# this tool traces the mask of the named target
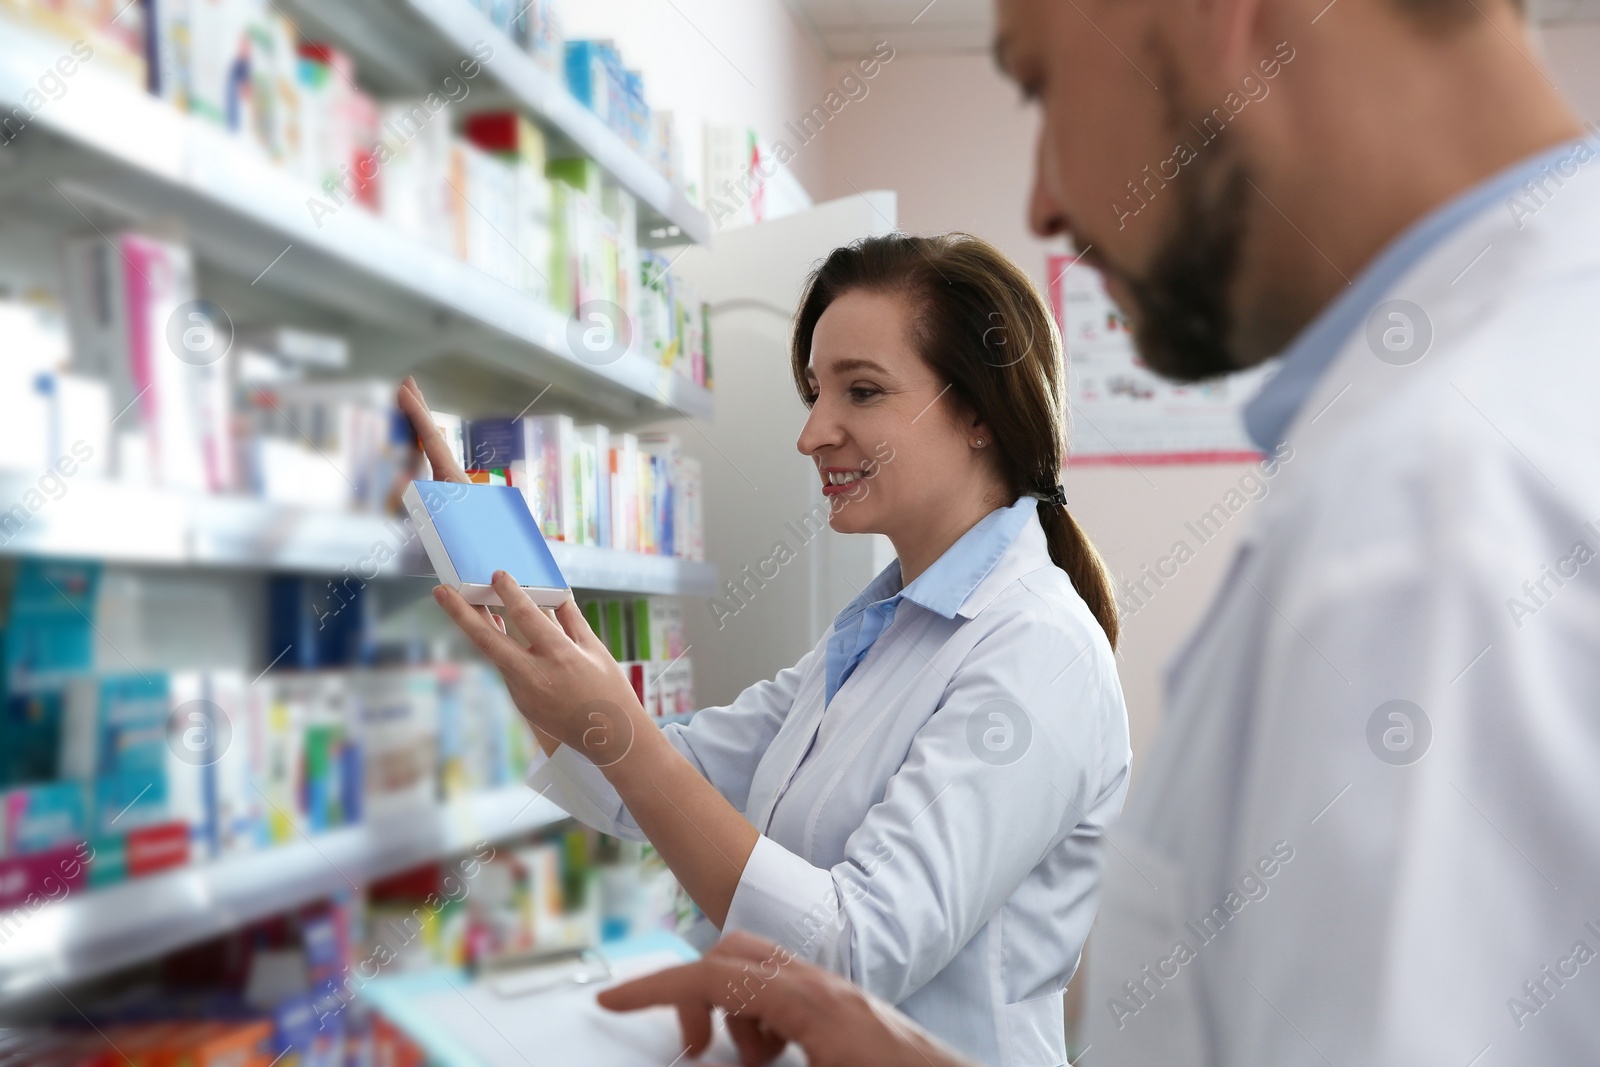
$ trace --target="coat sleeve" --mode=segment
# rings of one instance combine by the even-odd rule
[[[669,741],[733,806],[744,812],[755,767],[787,717],[797,690],[818,652],[814,650],[770,680],[750,685],[731,704],[699,710],[688,723],[673,723],[661,728]],[[630,840],[644,840],[643,834],[600,768],[567,746],[560,746],[552,756],[537,751],[526,778],[529,785],[577,819],[602,832]]]
[[[935,711],[914,738],[904,762],[845,846],[846,859],[831,868],[818,867],[766,837],[759,839],[735,892],[725,928],[746,930],[779,942],[798,956],[843,975],[893,1004],[903,1001],[946,967],[973,935],[997,913],[1032,869],[1071,834],[1093,835],[1120,807],[1126,762],[1125,710],[1108,647],[1032,612],[1015,616],[979,641],[951,677]],[[1070,665],[1060,672],[1039,670],[1040,663]],[[1120,744],[1120,761],[1100,756]]]

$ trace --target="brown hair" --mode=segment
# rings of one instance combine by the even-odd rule
[[[814,328],[829,304],[847,292],[864,290],[905,295],[912,307],[912,341],[925,362],[946,381],[957,400],[990,428],[999,471],[1014,500],[1024,494],[1051,496],[1056,488],[1065,451],[1064,360],[1055,322],[1028,277],[991,244],[962,232],[924,238],[897,233],[865,238],[835,250],[807,278],[791,341],[792,368],[798,390],[808,406],[816,401],[806,377]],[[1066,573],[1115,648],[1120,628],[1111,577],[1096,549],[1064,505],[1041,498],[1038,510],[1052,561]]]

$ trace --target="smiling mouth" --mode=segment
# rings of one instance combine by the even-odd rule
[[[832,495],[849,491],[851,487],[872,477],[876,472],[876,464],[870,464],[860,469],[824,469],[819,471],[823,480],[823,495]]]

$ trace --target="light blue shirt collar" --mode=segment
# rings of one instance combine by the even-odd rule
[[[1242,415],[1248,434],[1259,448],[1268,453],[1275,451],[1329,365],[1402,275],[1438,244],[1497,200],[1505,199],[1548,166],[1570,153],[1580,141],[1571,141],[1541,152],[1505,169],[1440,206],[1401,232],[1294,340],[1283,353],[1278,371],[1245,407]]]
[[[830,700],[893,620],[900,602],[905,599],[951,620],[1015,540],[1025,524],[1034,518],[1038,502],[1033,496],[1022,496],[1012,505],[992,511],[972,527],[916,579],[902,589],[899,560],[892,562],[837,615],[826,651],[826,702]]]

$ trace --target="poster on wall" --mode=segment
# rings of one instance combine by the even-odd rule
[[[1189,464],[1254,461],[1261,454],[1248,437],[1240,415],[1243,407],[1275,369],[1270,364],[1208,383],[1183,385],[1166,382],[1145,365],[1134,348],[1128,323],[1106,292],[1100,273],[1067,255],[1049,256],[1050,299],[1067,355],[1071,426],[1070,463],[1076,465],[1154,464]]]

